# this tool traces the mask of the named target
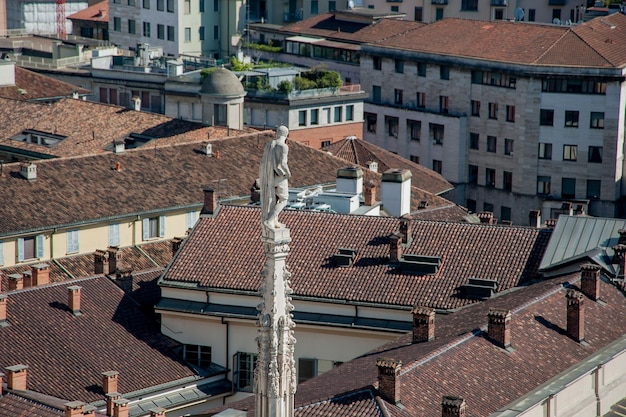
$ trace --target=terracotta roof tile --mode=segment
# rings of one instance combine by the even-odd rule
[[[74,92],[83,95],[91,94],[91,91],[26,69],[15,65],[15,86],[0,86],[0,97],[7,99],[11,99],[23,101],[49,99],[55,99],[63,97],[71,97]],[[0,102],[0,107],[4,106],[4,102]]]
[[[51,407],[32,401],[11,393],[7,393],[4,395],[0,395],[0,417],[64,417],[66,411]]]
[[[454,309],[477,301],[457,296],[457,289],[471,277],[492,279],[498,281],[499,291],[503,291],[533,278],[550,235],[548,231],[523,227],[499,226],[421,221],[411,221],[412,243],[402,251],[407,254],[441,256],[441,267],[435,275],[419,275],[401,271],[389,265],[389,236],[399,229],[399,221],[395,218],[333,214],[294,210],[281,213],[281,221],[288,225],[293,240],[288,261],[295,296],[363,302],[410,307],[416,303],[442,309]],[[193,231],[164,276],[165,281],[195,283],[203,287],[257,292],[261,282],[260,271],[264,260],[259,238],[260,232],[259,209],[237,206],[223,206],[215,218],[201,218]],[[334,267],[331,258],[339,248],[353,248],[359,253],[355,265],[349,268]]]
[[[119,371],[119,392],[124,394],[196,375],[191,370],[176,359],[171,352],[173,345],[171,340],[161,335],[158,324],[148,319],[128,297],[108,279],[102,276],[73,282],[81,287],[81,316],[75,317],[67,308],[67,285],[50,285],[8,293],[8,327],[0,328],[0,368],[18,364],[28,365],[28,389],[63,399],[90,402],[104,399],[100,388],[102,372],[112,370]]]
[[[109,8],[108,5],[108,0],[105,0],[86,8],[66,17],[67,19],[74,20],[92,21],[99,22],[104,22],[108,23],[109,16],[108,15]]]

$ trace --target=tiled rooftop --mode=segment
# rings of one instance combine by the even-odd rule
[[[71,15],[67,16],[67,19],[73,20],[77,20],[99,22],[104,22],[108,23],[108,13],[109,9],[108,4],[108,0],[104,0],[91,6],[77,12]]]
[[[202,188],[208,186],[216,188],[220,198],[249,195],[251,186],[258,176],[258,168],[264,144],[274,136],[273,131],[212,140],[214,152],[219,151],[220,157],[208,157],[201,152],[201,143],[166,145],[127,150],[122,154],[109,153],[80,157],[37,161],[37,179],[30,182],[19,175],[19,164],[4,164],[4,176],[0,178],[0,187],[7,198],[0,221],[0,236],[12,234],[16,232],[91,221],[108,217],[149,212],[173,207],[200,206],[203,200]],[[296,188],[335,182],[337,170],[347,165],[344,160],[293,141],[290,145],[289,162],[293,176],[290,180],[290,186]],[[431,207],[450,205],[449,201],[423,191],[415,191],[413,201],[428,200]],[[364,180],[374,180],[380,184],[380,174],[366,172]],[[117,161],[121,162],[121,172],[114,169]]]
[[[394,169],[398,168],[411,170],[412,176],[412,185],[434,194],[441,194],[454,188],[443,176],[438,173],[425,167],[410,161],[402,157],[363,140],[345,138],[345,139],[335,142],[322,149],[353,164],[367,168],[367,163],[372,161],[378,163],[378,172],[384,172],[390,169]]]
[[[59,409],[26,399],[17,395],[11,393],[7,393],[4,395],[0,395],[0,417],[61,417],[65,416],[65,410]]]
[[[626,37],[626,16],[618,13],[599,18],[572,27],[501,21],[483,21],[453,18],[445,19],[426,25],[415,23],[416,29],[376,42],[377,46],[411,51],[528,65],[556,66],[597,67],[603,68],[622,67],[626,65],[626,49],[619,45]]]
[[[74,92],[80,95],[86,95],[91,94],[91,91],[85,89],[17,66],[15,66],[15,85],[11,86],[0,86],[0,98],[10,99],[22,101],[34,100],[55,99],[63,97],[71,97]],[[0,100],[0,108],[4,107],[7,102]],[[0,110],[0,114],[4,114],[4,111]],[[3,120],[2,125],[6,126]],[[3,135],[8,132],[4,131]]]
[[[40,393],[72,401],[92,402],[104,399],[101,387],[101,373],[105,371],[119,371],[119,392],[125,394],[185,378],[195,378],[195,373],[175,358],[171,350],[175,346],[171,340],[161,335],[158,325],[142,314],[136,304],[108,279],[101,276],[70,283],[81,286],[81,316],[75,316],[68,310],[68,284],[55,284],[8,293],[8,327],[0,328],[0,369],[17,364],[28,364],[27,388]]]
[[[395,218],[334,214],[287,210],[281,214],[281,220],[290,228],[292,240],[288,263],[293,276],[291,282],[295,297],[310,297],[410,307],[415,303],[451,310],[477,301],[457,296],[457,289],[471,277],[497,280],[500,292],[533,278],[550,235],[550,231],[514,226],[498,226],[422,221],[411,221],[412,243],[402,251],[406,254],[440,256],[443,263],[435,275],[420,275],[402,271],[389,265],[389,236],[399,229],[399,221]],[[259,240],[260,232],[259,210],[251,207],[223,206],[215,218],[201,218],[194,230],[164,276],[163,281],[194,283],[202,287],[256,292],[261,284],[260,270],[263,264],[262,246]],[[342,268],[333,266],[332,257],[340,248],[354,248],[359,256],[352,267]]]

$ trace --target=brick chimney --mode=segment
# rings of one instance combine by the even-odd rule
[[[28,365],[19,364],[12,366],[6,367],[5,370],[8,371],[7,376],[7,388],[10,390],[18,390],[25,391],[27,388],[27,373]]]
[[[482,224],[495,224],[496,220],[493,216],[493,212],[492,212],[482,211],[484,212],[479,212],[477,215],[479,219]]]
[[[583,294],[575,290],[570,289],[566,291],[567,313],[567,326],[566,331],[568,336],[578,342],[584,341],[584,298]]]
[[[115,371],[107,371],[102,373],[102,387],[105,394],[117,393],[118,387],[118,382],[119,372]]]
[[[204,203],[203,207],[201,211],[201,215],[215,215],[218,209],[218,204],[217,193],[214,188],[208,187],[203,188],[204,196]]]
[[[406,169],[389,169],[383,173],[381,180],[381,198],[384,209],[389,215],[399,217],[410,213],[411,189],[411,182],[412,172]]]
[[[7,310],[8,296],[5,294],[1,294],[0,292],[0,328],[8,326],[7,315]]]
[[[116,272],[115,283],[126,293],[132,293],[133,281],[132,269],[128,268],[124,268],[122,269],[118,269]]]
[[[150,417],[165,417],[166,415],[165,413],[166,411],[167,410],[161,407],[156,407],[149,410],[150,414]]]
[[[32,285],[32,273],[30,269],[28,270],[22,271],[23,283],[23,287],[26,288],[31,287]]]
[[[351,195],[363,193],[363,171],[360,167],[353,166],[338,169],[336,176],[336,191],[340,193],[353,194]]]
[[[464,399],[460,397],[452,396],[442,396],[442,417],[466,417],[466,403]]]
[[[81,286],[74,285],[67,287],[68,291],[68,306],[72,313],[76,316],[82,315],[81,308]]]
[[[114,401],[120,398],[121,398],[121,394],[117,392],[112,392],[106,393],[105,391],[106,401],[106,415],[110,417],[114,416],[114,407],[115,409]]]
[[[97,408],[94,406],[90,405],[86,405],[83,409],[83,415],[80,417],[95,417],[95,412],[96,414]]]
[[[108,252],[101,250],[96,250],[93,255],[94,257],[94,274],[104,274],[109,273],[109,267]]]
[[[364,189],[363,194],[364,205],[369,206],[374,206],[376,203],[376,183],[372,180],[370,180],[364,185]]]
[[[402,239],[400,235],[394,233],[394,234],[390,236],[390,252],[389,256],[390,258],[390,262],[395,263],[399,262],[402,255],[402,247],[401,245]]]
[[[63,404],[65,405],[65,417],[84,417],[83,414],[85,403],[84,403],[80,401],[74,401]]]
[[[378,369],[378,391],[385,399],[393,404],[397,404],[401,402],[400,376],[399,374],[402,366],[402,362],[387,358],[377,358],[376,365]]]
[[[128,417],[129,415],[129,405],[130,401],[124,398],[120,398],[113,401],[114,407],[114,411],[113,416],[116,417]]]
[[[48,284],[50,281],[50,265],[46,263],[39,263],[31,266],[32,284],[34,286],[38,286]]]
[[[501,348],[508,348],[511,344],[511,313],[509,310],[490,308],[488,314],[488,337]]]
[[[121,262],[122,254],[118,246],[110,246],[107,248],[108,256],[109,268],[107,274],[114,274],[117,269],[121,266]]]
[[[530,227],[541,228],[542,224],[541,217],[541,211],[539,210],[530,210],[529,215],[529,225]]]
[[[400,233],[402,236],[402,243],[405,244],[410,244],[411,240],[412,240],[411,233],[411,228],[410,217],[406,215],[400,219],[399,229]]]
[[[435,312],[433,308],[415,306],[412,311],[413,319],[413,332],[412,343],[426,342],[434,340],[435,336]]]
[[[175,256],[179,249],[183,241],[183,238],[178,237],[174,237],[171,242],[172,252],[172,256]]]
[[[581,292],[589,298],[594,301],[598,301],[600,294],[600,270],[601,268],[597,265],[589,263],[581,265]]]
[[[23,275],[21,274],[10,274],[8,275],[9,283],[9,291],[18,290],[22,289],[23,287]]]

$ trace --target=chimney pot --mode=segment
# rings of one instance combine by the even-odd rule
[[[511,346],[511,312],[508,310],[490,308],[488,315],[488,337],[499,346],[506,349]]]
[[[578,342],[584,341],[584,298],[583,294],[575,290],[569,289],[566,293],[567,315],[567,327],[566,332],[571,338]]]
[[[165,415],[166,409],[165,409],[161,407],[156,407],[149,410],[150,414],[150,417],[165,417]]]
[[[452,396],[442,396],[442,417],[466,417],[466,403],[464,399],[460,397]]]
[[[24,279],[22,274],[10,274],[9,276],[8,274],[9,282],[9,291],[18,290],[22,289],[23,287],[23,283]]]
[[[481,223],[486,224],[495,224],[495,220],[493,216],[493,212],[492,212],[482,211],[484,212],[479,212],[477,215]]]
[[[383,173],[381,180],[381,193],[383,206],[386,212],[393,216],[399,217],[406,214],[409,214],[411,209],[410,205],[411,199],[411,181],[412,173],[407,169],[389,169]]]
[[[30,181],[36,180],[37,176],[37,165],[31,162],[31,163],[25,162],[27,163],[22,163],[20,166],[20,174],[26,179]]]
[[[93,255],[94,255],[94,274],[102,274],[109,273],[109,264],[108,255],[106,251],[100,250],[96,250]]]
[[[106,401],[106,415],[110,417],[114,416],[114,410],[115,406],[114,401],[120,398],[121,398],[121,394],[117,392],[113,392],[107,393],[105,391]]]
[[[120,398],[113,401],[114,405],[114,417],[127,417],[129,416],[129,412],[128,407],[130,401],[124,398]]]
[[[405,244],[410,244],[410,243],[412,239],[411,232],[411,228],[410,217],[407,215],[403,215],[400,221],[399,229],[400,233],[402,236],[402,243]]]
[[[50,265],[46,263],[39,263],[31,266],[31,273],[32,281],[31,279],[32,286],[38,286],[48,284],[50,281]]]
[[[81,308],[81,286],[74,285],[67,287],[68,291],[68,306],[72,313],[76,316],[82,315]]]
[[[402,362],[387,358],[380,358],[375,362],[378,369],[378,390],[380,394],[393,404],[397,404],[401,402],[400,383],[400,373]]]
[[[30,269],[28,270],[22,271],[23,281],[23,287],[26,288],[31,287],[33,284],[32,277],[32,273]]]
[[[25,391],[27,386],[27,373],[28,365],[19,364],[12,366],[6,367],[5,370],[8,371],[7,380],[7,388],[10,390],[18,390]]]
[[[118,382],[119,372],[115,371],[107,371],[102,373],[102,387],[105,395],[117,393],[118,387]]]
[[[5,294],[0,294],[0,327],[5,327],[8,325],[7,318],[7,312],[8,296]]]
[[[363,195],[364,205],[369,206],[374,206],[376,203],[376,184],[373,180],[369,180],[364,186],[364,190]]]
[[[123,139],[113,140],[114,153],[119,154],[119,153],[123,153],[125,150],[125,142]],[[116,171],[120,171],[121,169],[121,162],[117,160],[116,165]]]
[[[184,238],[176,237],[174,238],[173,238],[171,243],[172,245],[172,254],[174,257],[178,251],[182,243],[183,239]]]
[[[356,166],[351,166],[338,169],[336,176],[336,191],[340,193],[353,194],[361,194],[363,191],[363,170]]]
[[[395,233],[390,236],[390,262],[395,263],[399,262],[402,256],[401,236]]]
[[[83,411],[85,404],[85,403],[78,401],[74,401],[63,404],[65,405],[65,417],[83,417]]]
[[[121,262],[122,254],[118,246],[110,246],[107,248],[108,256],[108,263],[109,265],[108,274],[114,274],[119,267],[121,266]]]
[[[596,302],[599,298],[600,286],[600,267],[594,264],[588,263],[581,265],[581,289],[582,293],[592,300]]]
[[[132,269],[128,268],[118,269],[116,272],[116,276],[115,280],[118,286],[126,293],[132,293],[133,281]]]
[[[412,309],[413,321],[413,335],[412,342],[415,343],[431,341],[435,339],[435,312],[432,308],[416,306]]]
[[[206,215],[213,215],[217,213],[218,207],[218,203],[217,194],[213,188],[209,187],[206,187],[203,189],[204,193],[204,205],[202,209],[201,214]]]

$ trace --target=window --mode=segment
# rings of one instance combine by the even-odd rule
[[[143,8],[146,9],[150,9],[150,4],[151,0],[143,0]]]
[[[505,139],[504,146],[504,154],[512,156],[513,154],[514,141],[511,139]]]
[[[185,222],[186,228],[187,230],[192,229],[195,225],[197,221],[198,217],[198,212],[196,211],[187,211],[185,214]]]
[[[479,148],[479,134],[477,133],[470,133],[470,137],[469,144],[470,149],[473,149],[478,150]]]
[[[587,185],[586,198],[591,199],[600,199],[601,187],[601,181],[599,180],[587,180]]]
[[[170,41],[175,41],[175,27],[171,26],[167,26],[167,40]]]
[[[573,178],[562,178],[562,182],[561,197],[564,198],[575,198],[575,192],[576,180]]]
[[[402,104],[403,98],[403,90],[399,89],[394,89],[394,103],[400,105]]]
[[[540,109],[540,125],[545,126],[553,126],[554,116],[554,110],[548,109]]]
[[[381,101],[381,87],[376,85],[373,85],[372,88],[372,99],[374,103],[380,103]]]
[[[337,106],[335,107],[334,108],[334,117],[333,121],[336,122],[341,122],[342,120],[342,108],[341,106]]]
[[[489,103],[488,107],[489,109],[489,119],[493,119],[496,120],[498,116],[498,104],[496,103]]]
[[[184,0],[184,14],[190,14],[191,12],[191,0]]]
[[[205,369],[209,368],[211,364],[211,348],[212,347],[208,346],[185,344],[183,347],[183,360],[193,366]]]
[[[436,173],[442,174],[442,161],[433,159],[432,163],[432,167],[433,171],[438,172]]]
[[[373,113],[365,113],[366,124],[367,128],[367,132],[372,133],[376,133],[377,117],[377,115]]]
[[[21,238],[18,238],[17,243],[17,258],[18,262],[38,258],[44,258],[44,235],[36,235],[38,236],[33,236]]]
[[[464,11],[477,11],[478,9],[478,0],[462,0],[461,5],[461,10]]]
[[[577,111],[565,111],[565,127],[576,127],[577,129],[579,122],[579,112]]]
[[[496,8],[494,11],[494,20],[503,20],[504,18],[504,9],[500,8]]]
[[[136,21],[132,19],[129,19],[128,22],[128,33],[131,34],[135,34],[136,32]]]
[[[175,0],[167,0],[167,11],[173,13],[174,11],[174,6]]]
[[[507,105],[506,108],[506,121],[509,122],[514,122],[515,120],[515,106]]]
[[[67,253],[69,254],[74,253],[78,253],[79,251],[79,232],[76,228],[75,230],[70,230],[66,232],[66,245]]]
[[[121,18],[119,17],[114,17],[113,20],[113,30],[117,32],[120,32],[121,30]]]
[[[319,123],[319,109],[311,109],[310,112],[310,124],[313,125],[318,125]]]
[[[589,146],[588,157],[588,162],[593,163],[602,163],[603,147],[593,146]]]
[[[184,27],[184,41],[187,42],[191,42],[191,29],[190,27],[186,27],[185,29]]]
[[[313,15],[317,15],[319,12],[319,7],[318,0],[312,0],[311,3],[311,8],[310,8],[312,16]]]
[[[205,39],[205,28],[204,26],[200,26],[199,29],[199,39],[200,41],[204,41]]]
[[[590,94],[597,94],[606,95],[607,82],[599,80],[576,78],[548,78],[542,80],[542,92],[561,93]]]
[[[214,25],[213,32],[214,32],[213,37],[214,40],[219,40],[219,25]]]
[[[113,0],[113,3],[116,4],[121,4],[121,0]]]
[[[563,145],[563,160],[566,161],[576,161],[577,159],[577,145]]]
[[[157,238],[161,238],[165,236],[165,216],[161,216],[157,217],[145,218],[142,221],[143,237],[143,241]]]
[[[301,126],[306,126],[307,122],[307,111],[305,110],[300,110],[298,113],[298,125]]]
[[[535,21],[535,16],[536,10],[534,9],[529,9],[528,12],[528,21],[531,22]]]
[[[394,61],[395,67],[395,72],[398,73],[403,73],[404,71],[404,61],[402,60],[397,59]]]
[[[480,101],[476,100],[471,100],[471,115],[473,116],[480,117]]]
[[[301,383],[307,380],[323,373],[341,364],[341,362],[320,359],[306,358],[300,358],[298,361],[298,383]]]
[[[537,194],[542,195],[549,195],[551,191],[551,177],[549,176],[538,176],[537,179]]]
[[[214,119],[214,121],[215,125],[222,126],[228,125],[227,124],[227,109],[228,105],[226,104],[217,104],[217,103],[213,105]]]
[[[328,7],[328,11],[330,12],[334,12],[336,9],[336,1],[334,0],[329,0]]]
[[[476,212],[476,209],[477,205],[476,200],[472,199],[467,199],[466,202],[466,206],[469,212],[474,213]]]
[[[374,56],[372,61],[373,63],[373,69],[376,70],[381,70],[382,68],[382,60],[380,57]]]
[[[215,12],[219,12],[219,0],[213,0],[213,11]]]
[[[346,108],[346,121],[353,121],[354,119],[354,105],[347,105]]]
[[[157,24],[157,38],[160,39],[165,39],[165,29],[164,25],[160,24]]]
[[[115,224],[110,224],[108,227],[108,246],[119,246],[120,244],[120,224],[118,223],[113,223]]]
[[[417,65],[417,75],[421,77],[426,77],[427,72],[427,68],[426,64],[422,62],[418,62]]]
[[[439,99],[439,108],[440,112],[444,114],[448,114],[449,109],[448,106],[449,101],[448,96],[440,96]]]
[[[199,12],[201,13],[205,12],[205,0],[199,0]]]
[[[593,129],[604,129],[604,112],[591,112],[590,117],[590,128]]]
[[[409,158],[410,160],[411,161],[417,164],[419,164],[419,156],[415,155],[413,155],[411,154]]]
[[[397,117],[385,116],[385,121],[386,129],[388,136],[397,137],[398,135],[398,128],[399,120]]]
[[[449,73],[450,69],[448,66],[442,65],[440,67],[440,79],[445,80],[449,80]]]
[[[257,354],[251,353],[239,352],[234,355],[233,364],[235,368],[233,375],[235,382],[237,391],[252,392],[253,388],[253,383],[254,371],[256,364]]]
[[[506,171],[504,171],[503,174],[503,187],[502,185],[503,190],[510,191],[512,190],[512,172]]]
[[[487,136],[487,152],[494,153],[496,153],[497,145],[497,138],[494,136]]]
[[[488,187],[495,187],[496,179],[496,174],[495,169],[487,168],[486,167],[485,174],[485,186]]]
[[[511,221],[511,208],[509,207],[501,206],[501,221]]]
[[[416,97],[416,104],[418,108],[425,108],[426,104],[425,103],[425,93],[423,92],[417,92]]]
[[[444,16],[444,9],[442,8],[436,8],[436,12],[435,19],[437,21],[442,20]]]
[[[429,134],[430,138],[435,145],[441,145],[443,144],[444,136],[444,125],[429,123]]]
[[[390,9],[391,12],[397,12],[399,11],[399,7],[397,6],[391,6]]]
[[[478,166],[474,165],[469,165],[468,168],[468,183],[471,184],[477,184],[478,182]]]
[[[418,141],[421,139],[421,121],[409,120],[407,120],[407,130],[409,135],[409,139],[411,140]]]
[[[493,213],[494,208],[493,204],[488,202],[484,202],[483,205],[483,211]]]
[[[151,31],[150,22],[143,22],[143,36],[146,37],[150,37],[151,35]]]
[[[157,0],[157,10],[160,11],[164,11],[164,0]]]
[[[415,7],[414,10],[414,21],[422,22],[423,20],[423,8],[421,7]]]
[[[560,9],[554,8],[556,9],[552,9],[552,21],[554,21],[554,19],[561,19],[561,9]]]
[[[544,159],[551,160],[552,158],[552,144],[548,143],[539,143],[538,158],[540,159]]]
[[[128,6],[135,6],[135,0],[128,0]]]

